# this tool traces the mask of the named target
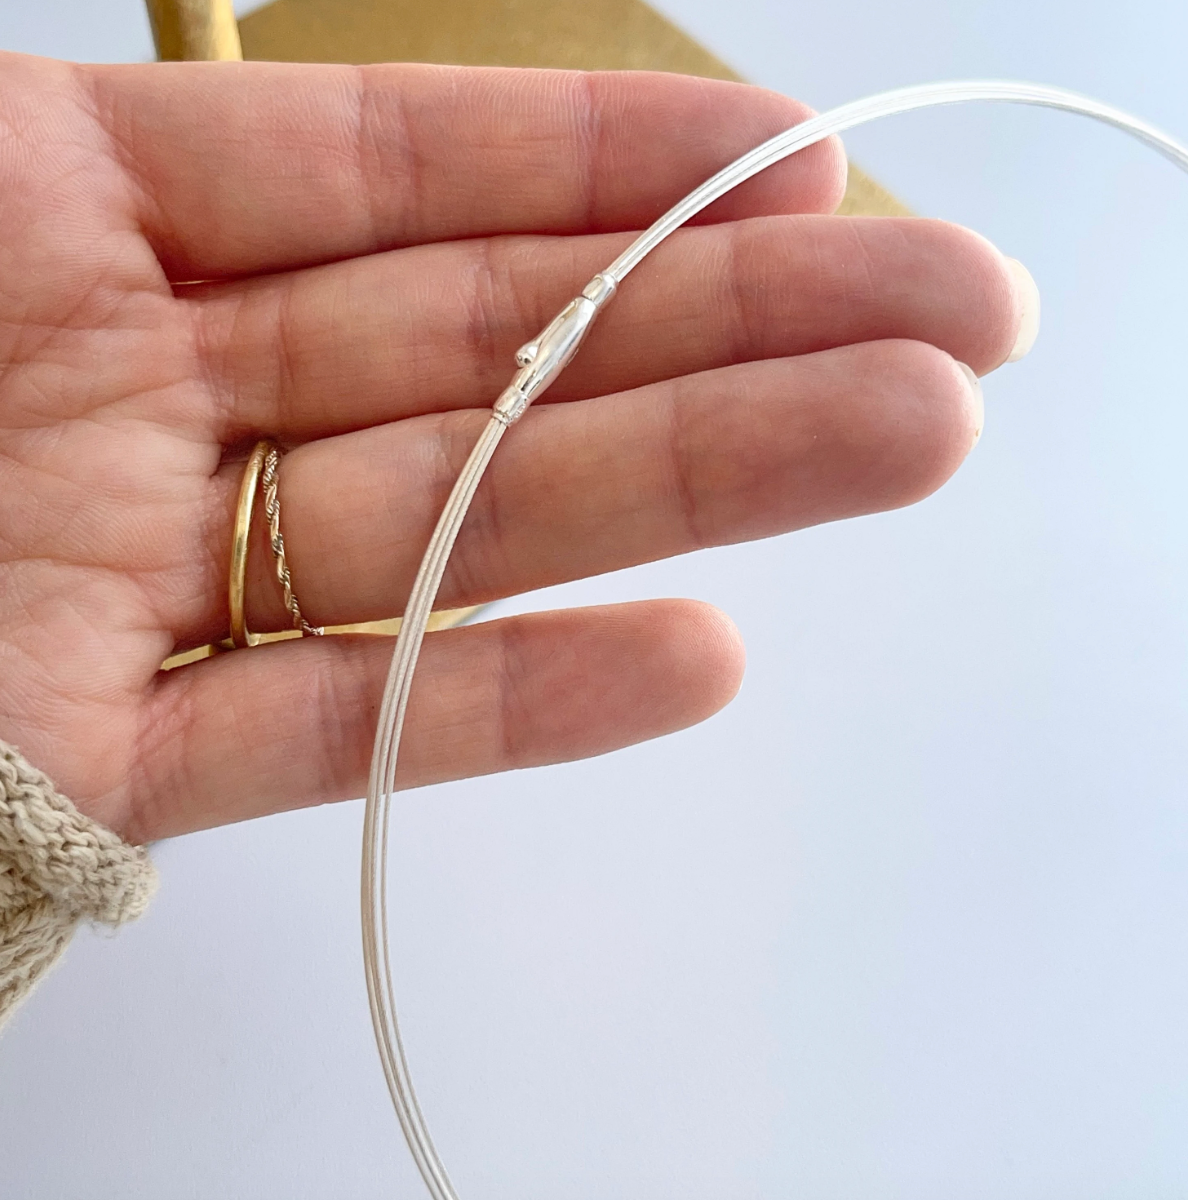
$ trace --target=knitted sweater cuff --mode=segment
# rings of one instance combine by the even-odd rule
[[[84,815],[14,748],[0,741],[0,1025],[64,950],[79,922],[87,921],[115,927],[140,915],[145,910],[158,881],[146,849],[125,844],[117,835]]]

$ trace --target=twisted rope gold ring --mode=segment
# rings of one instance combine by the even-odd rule
[[[292,586],[291,573],[287,562],[283,536],[280,529],[280,507],[278,491],[279,479],[279,463],[283,450],[275,443],[260,443],[267,445],[261,474],[265,512],[269,528],[269,541],[273,556],[277,579],[282,588],[285,607],[289,613],[294,629],[300,630],[303,636],[323,636],[325,628],[312,626],[304,617]]]

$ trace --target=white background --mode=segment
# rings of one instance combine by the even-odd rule
[[[501,606],[498,611],[669,594],[705,597],[732,613],[750,646],[749,676],[737,703],[702,728],[602,760],[435,789],[402,801],[394,859],[396,961],[414,1068],[437,1140],[464,1198],[867,1200],[1158,1200],[1188,1194],[1188,481],[1184,469],[1188,180],[1119,135],[1061,115],[988,107],[900,118],[850,137],[855,157],[919,211],[971,224],[1030,266],[1045,297],[1044,330],[1030,359],[986,379],[987,430],[955,482],[918,508],[610,576]],[[360,808],[354,803],[196,836],[158,848],[163,890],[148,918],[111,939],[85,934],[0,1041],[0,1194],[7,1198],[416,1197],[420,1192],[389,1109],[371,1041],[360,964],[356,886]],[[1027,77],[1089,91],[1188,136],[1188,10],[1178,1],[904,0],[668,0],[664,9],[751,78],[825,107],[890,85],[969,75]],[[0,0],[0,46],[95,60],[149,57],[148,29],[135,0]]]

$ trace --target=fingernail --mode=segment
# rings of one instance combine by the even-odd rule
[[[1039,291],[1034,279],[1021,261],[1008,257],[1006,261],[1012,273],[1021,311],[1018,333],[1013,347],[1007,359],[1011,363],[1019,361],[1031,350],[1037,338],[1039,330],[1041,305]]]
[[[966,377],[973,402],[976,416],[975,441],[981,436],[984,424],[984,400],[982,387],[979,379],[972,369],[964,363],[958,361],[957,364]]]

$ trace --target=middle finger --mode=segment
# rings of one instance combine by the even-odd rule
[[[511,377],[514,351],[629,242],[630,234],[566,238],[502,237],[411,248],[255,280],[188,289],[204,362],[201,376],[217,391],[220,439],[227,443],[262,432],[294,440],[318,438],[424,413],[490,405]],[[662,247],[606,310],[583,352],[548,394],[553,401],[590,397],[755,359],[795,355],[869,340],[903,338],[927,341],[983,374],[1007,359],[1022,314],[1008,262],[990,243],[957,225],[918,219],[783,216],[682,230]]]

